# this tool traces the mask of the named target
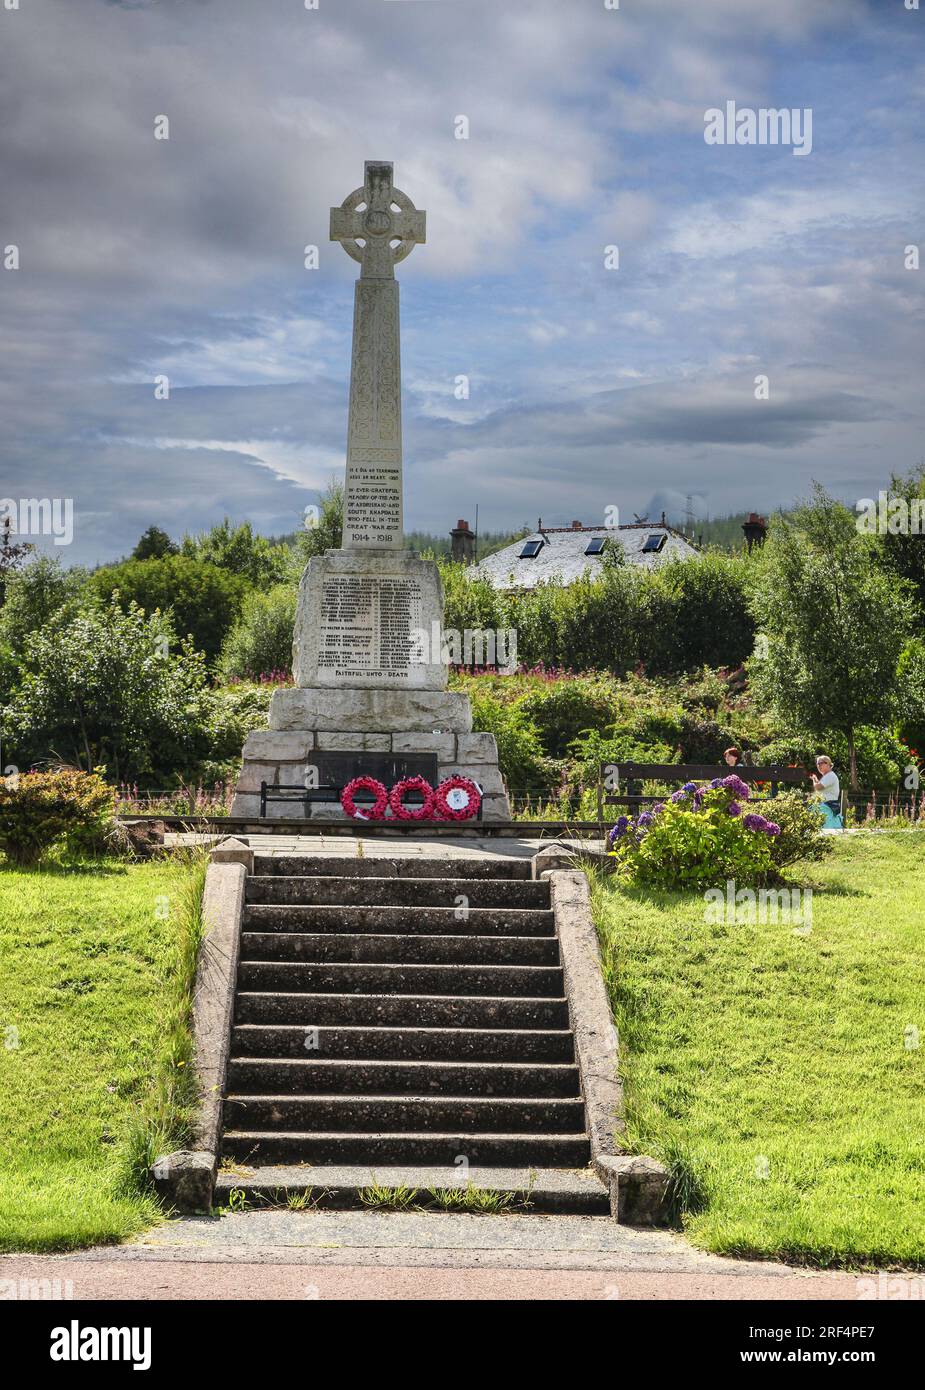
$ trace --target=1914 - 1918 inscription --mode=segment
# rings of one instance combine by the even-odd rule
[[[412,667],[413,631],[422,627],[422,589],[419,579],[408,577],[355,574],[328,575],[322,581],[318,666],[348,681],[352,677],[381,678],[385,683],[407,680]]]

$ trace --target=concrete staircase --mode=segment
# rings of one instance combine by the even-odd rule
[[[608,1211],[608,1194],[588,1168],[590,1148],[548,883],[529,880],[530,862],[516,859],[339,858],[259,855],[248,878],[225,1104],[219,1196],[234,1186],[255,1197],[324,1189],[331,1204],[347,1205],[370,1180],[443,1186],[488,1185],[520,1194],[527,1186],[535,1209]]]

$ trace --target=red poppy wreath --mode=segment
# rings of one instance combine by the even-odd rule
[[[434,798],[434,808],[437,815],[445,820],[460,821],[477,815],[481,801],[481,792],[477,784],[470,779],[459,775],[454,775],[444,780],[437,789]]]
[[[434,791],[430,784],[422,776],[412,776],[402,779],[393,785],[389,794],[389,804],[393,814],[397,819],[408,820],[423,820],[432,818],[434,803]],[[416,791],[423,795],[423,804],[412,808],[404,803],[407,793]]]
[[[353,818],[368,820],[379,820],[383,818],[388,804],[388,793],[382,782],[370,776],[360,776],[353,779],[343,788],[340,800],[343,808],[347,815]],[[375,799],[372,806],[362,809],[356,806],[354,798],[357,792],[363,790],[371,792]]]

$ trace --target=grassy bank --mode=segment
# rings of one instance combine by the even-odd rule
[[[719,1253],[772,1257],[821,1266],[925,1265],[925,901],[922,894],[925,841],[919,833],[875,833],[845,837],[825,865],[796,866],[790,880],[814,888],[812,925],[808,934],[788,923],[706,925],[701,897],[620,889],[610,881],[595,884],[594,899],[607,979],[620,1035],[630,1146],[673,1164],[686,1232],[696,1244]]]
[[[204,864],[163,862],[129,865],[113,861],[76,868],[0,869],[0,1250],[55,1250],[124,1238],[158,1219],[158,1208],[145,1190],[143,1169],[157,1153],[182,1141],[190,1099],[189,988],[200,928],[199,907]]]

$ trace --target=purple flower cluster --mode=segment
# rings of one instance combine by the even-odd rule
[[[767,820],[764,816],[757,814],[747,814],[743,820],[743,824],[747,829],[762,832],[774,836],[781,834],[781,828],[779,824]]]
[[[626,833],[629,822],[629,818],[625,815],[621,815],[617,820],[609,836],[608,842],[611,847],[616,840]]]
[[[728,815],[742,818],[741,824],[746,830],[764,833],[773,837],[781,834],[781,826],[756,813],[743,814],[744,808],[741,802],[747,802],[750,794],[748,785],[735,773],[722,779],[716,778],[708,784],[699,785],[690,781],[669,796],[670,803],[687,805],[695,812],[702,810],[706,799],[711,791],[723,790],[732,793],[737,799],[730,800],[725,808]],[[634,821],[625,815],[619,817],[608,838],[608,843],[611,848],[618,839],[630,835],[643,836],[653,825],[657,816],[665,810],[666,803],[660,802],[653,805],[650,811],[642,812]]]

